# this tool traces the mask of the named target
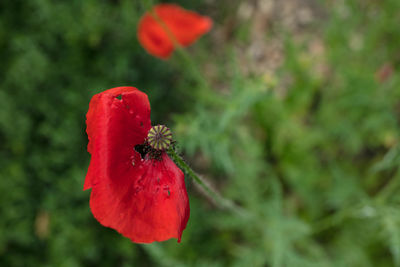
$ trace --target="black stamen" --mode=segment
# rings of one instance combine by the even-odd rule
[[[141,145],[136,145],[134,148],[136,152],[140,153],[142,159],[144,159],[146,155],[148,152],[148,146],[145,144],[139,144]]]

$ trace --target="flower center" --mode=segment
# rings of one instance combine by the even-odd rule
[[[148,144],[154,149],[159,150],[164,150],[168,149],[171,144],[172,140],[172,133],[169,128],[163,125],[156,125],[151,128],[148,133],[147,140]]]

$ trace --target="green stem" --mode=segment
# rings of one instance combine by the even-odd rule
[[[195,181],[204,191],[209,197],[213,199],[220,208],[227,209],[238,214],[242,216],[246,216],[248,212],[236,205],[231,201],[222,197],[217,191],[213,189],[205,182],[203,178],[202,178],[192,170],[190,166],[179,156],[173,148],[171,148],[167,151],[169,155],[177,165],[184,173]]]
[[[398,171],[396,171],[396,173],[391,179],[380,191],[375,197],[378,203],[383,203],[398,189],[400,182],[400,178],[399,176],[400,172]]]
[[[151,10],[156,3],[157,5],[157,2],[155,3],[154,4],[153,0],[142,0],[141,3],[144,7],[147,10]]]
[[[312,233],[315,234],[319,233],[328,229],[336,226],[340,224],[351,214],[352,210],[346,209],[339,212],[333,214],[322,219],[315,224],[314,224]]]
[[[176,164],[182,169],[185,174],[193,179],[204,191],[210,198],[212,198],[219,207],[222,208],[228,209],[242,216],[246,215],[247,211],[236,205],[231,201],[224,198],[216,191],[211,188],[201,177],[194,172],[176,152],[174,149],[170,148],[168,153]],[[153,5],[153,1],[149,0],[145,1],[146,8],[149,13],[160,25],[166,33],[168,37],[172,42],[175,49],[177,53],[185,62],[189,67],[192,77],[198,82],[201,87],[207,91],[211,90],[208,83],[201,74],[197,66],[190,56],[183,48],[177,40],[174,35],[162,19],[161,20],[155,11],[154,13]],[[209,94],[205,94],[206,96],[211,95]]]

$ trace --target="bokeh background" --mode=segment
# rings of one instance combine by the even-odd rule
[[[212,31],[182,53],[177,53],[166,62],[147,55],[136,39],[136,25],[145,8],[139,0],[12,1],[0,1],[0,266],[294,266],[400,266],[400,150],[399,146],[400,92],[400,0],[262,0],[242,1],[236,0],[174,1],[184,7],[212,17],[214,24]],[[152,107],[152,121],[172,128],[179,147],[188,163],[225,197],[247,211],[250,216],[241,216],[220,208],[188,178],[187,185],[190,197],[191,216],[180,245],[174,240],[147,245],[134,244],[113,230],[101,226],[93,217],[89,208],[89,192],[82,189],[90,157],[86,150],[85,116],[91,96],[106,89],[130,84],[148,93]]]

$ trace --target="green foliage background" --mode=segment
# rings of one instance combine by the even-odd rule
[[[400,2],[396,0],[378,1],[310,1],[320,14],[299,37],[275,20],[268,30],[257,34],[265,44],[281,39],[283,60],[279,68],[267,74],[261,67],[254,71],[245,71],[252,63],[243,60],[240,48],[252,45],[251,26],[253,17],[240,21],[235,15],[245,1],[176,1],[185,7],[211,16],[215,23],[213,31],[184,52],[177,53],[169,61],[162,61],[145,53],[136,40],[136,23],[145,10],[138,0],[85,1],[16,0],[0,2],[0,266],[400,266],[400,150],[399,146],[400,86]],[[187,184],[190,197],[191,216],[180,245],[174,240],[148,245],[134,244],[111,229],[102,227],[92,216],[89,209],[89,191],[81,191],[90,157],[86,151],[85,116],[91,96],[106,89],[123,85],[135,86],[148,94],[152,107],[152,122],[170,125],[186,160],[225,197],[245,209],[246,213],[241,215],[219,208],[188,179]],[[316,56],[310,46],[316,37],[323,46],[323,53]],[[217,33],[227,28],[229,32],[222,42]],[[392,74],[382,79],[383,65]]]

